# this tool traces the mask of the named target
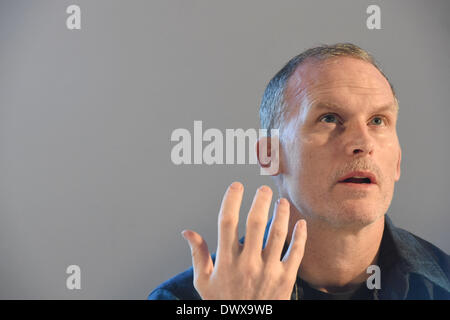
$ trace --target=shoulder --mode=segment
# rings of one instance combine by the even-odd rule
[[[193,269],[191,266],[190,268],[180,273],[166,281],[162,283],[151,292],[148,297],[148,300],[201,300],[201,297],[198,293],[194,286],[193,281]],[[214,253],[210,256],[214,264],[215,262],[216,254]]]
[[[410,232],[400,228],[394,227],[391,223],[390,227],[395,245],[407,271],[421,278],[424,278],[434,286],[439,287],[443,291],[449,293],[450,291],[450,256],[435,245]]]
[[[149,300],[200,300],[201,298],[197,292],[193,285],[193,271],[192,267],[166,281],[161,284],[150,293],[148,297]]]
[[[447,276],[448,277],[450,277],[450,256],[442,250],[436,246],[429,242],[413,234],[412,235],[416,240],[431,256],[434,262],[436,262]]]
[[[408,256],[404,258],[416,258],[409,263],[417,262],[423,265],[432,265],[439,270],[439,274],[445,275],[448,280],[450,276],[450,256],[440,248],[426,240],[410,232],[400,228],[395,228],[395,232],[401,240],[402,251],[404,255]]]

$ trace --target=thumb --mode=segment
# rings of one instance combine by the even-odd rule
[[[212,272],[213,268],[213,264],[208,248],[206,241],[197,233],[191,230],[184,230],[181,234],[187,241],[190,247],[191,251],[192,261],[194,272],[194,279],[201,279],[208,278]]]

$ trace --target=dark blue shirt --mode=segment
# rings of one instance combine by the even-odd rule
[[[389,217],[386,214],[384,231],[379,251],[378,265],[381,272],[381,289],[371,289],[366,299],[418,299],[422,300],[437,299],[450,300],[450,256],[435,246],[405,230],[395,227]],[[153,290],[147,298],[151,300],[197,300],[201,299],[193,284],[193,271],[192,267],[187,270],[166,281]],[[308,299],[307,292],[307,285],[302,279],[298,278],[291,297],[293,299]],[[267,239],[270,222],[269,220],[264,237],[264,244]],[[215,255],[212,256],[214,262]]]

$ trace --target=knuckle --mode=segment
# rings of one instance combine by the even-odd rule
[[[221,273],[223,271],[225,271],[233,267],[233,262],[232,255],[228,253],[219,253],[216,259],[215,268],[216,269],[218,273]]]
[[[247,220],[247,224],[252,227],[257,227],[266,226],[266,217],[259,212],[255,211],[250,212],[248,217]]]
[[[271,229],[271,234],[274,240],[284,240],[286,237],[285,231],[281,228],[277,227],[273,227],[272,231]]]
[[[201,248],[200,250],[199,246],[192,246],[191,249],[191,255],[193,258],[197,258],[200,254]]]
[[[274,262],[276,263],[271,263],[266,265],[263,272],[264,278],[265,279],[269,279],[274,282],[279,283],[283,283],[286,276],[286,271],[285,273],[279,262],[278,263]]]
[[[200,260],[200,254],[198,250],[193,250],[191,251],[191,255],[193,262],[193,264],[197,264],[195,263]]]
[[[292,246],[290,256],[292,255],[297,256],[298,256],[301,250],[301,246],[299,244],[295,243]]]
[[[305,243],[301,238],[297,239],[296,239],[293,244],[293,251],[298,253],[299,252],[303,252],[304,247]]]
[[[252,278],[258,276],[260,272],[258,266],[257,267],[256,263],[251,263],[250,261],[246,261],[246,263],[241,266],[241,271],[247,276]]]
[[[288,270],[284,270],[284,272],[281,272],[279,278],[281,283],[289,282],[293,277]],[[294,272],[294,278],[296,274]]]
[[[248,224],[249,227],[253,229],[259,229],[263,227],[265,227],[265,221],[262,219],[258,217],[253,217],[249,219],[247,224]]]
[[[230,228],[234,226],[236,222],[236,218],[231,215],[227,214],[221,214],[219,219],[219,223],[220,227],[225,228]]]
[[[269,264],[267,265],[266,265],[263,271],[263,275],[264,279],[271,279],[273,277],[274,271],[275,268],[274,268],[273,264]]]

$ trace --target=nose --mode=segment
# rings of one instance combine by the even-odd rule
[[[360,157],[361,156],[371,155],[373,153],[374,145],[373,139],[370,135],[368,126],[364,123],[359,121],[350,124],[346,127],[343,134],[344,138],[344,142],[345,154],[352,157],[356,156]]]

